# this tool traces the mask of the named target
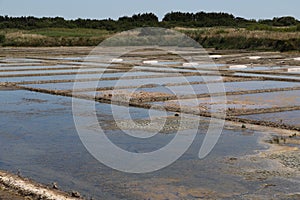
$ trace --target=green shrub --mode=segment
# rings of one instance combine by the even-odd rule
[[[297,31],[300,31],[300,24],[298,24],[296,28]]]
[[[0,35],[0,44],[3,43],[4,43],[5,39],[5,35]]]
[[[249,38],[241,36],[235,37],[203,37],[199,36],[201,37],[193,38],[197,41],[205,48],[213,48],[221,50],[228,49],[240,49],[261,50],[265,50],[280,51],[282,52],[300,50],[300,39],[276,40],[268,38]]]

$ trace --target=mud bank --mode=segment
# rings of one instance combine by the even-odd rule
[[[50,200],[76,200],[81,199],[79,193],[74,192],[73,191],[71,195],[60,191],[55,189],[49,189],[51,188],[36,183],[28,179],[22,178],[19,176],[14,175],[7,172],[1,171],[0,172],[0,198],[2,194],[3,196],[8,198],[9,199],[31,199],[35,200],[39,199]],[[53,187],[57,187],[54,184]],[[78,197],[73,197],[76,196]]]

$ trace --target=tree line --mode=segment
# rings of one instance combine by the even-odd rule
[[[16,17],[0,16],[0,29],[10,28],[23,29],[28,30],[42,28],[83,28],[102,29],[112,31],[118,31],[127,30],[138,27],[146,27],[146,26],[171,28],[174,27],[188,27],[192,28],[203,27],[213,27],[217,26],[232,27],[242,27],[246,28],[252,26],[262,27],[267,26],[299,26],[300,21],[291,16],[260,20],[248,19],[233,16],[232,14],[224,13],[209,13],[201,12],[195,13],[171,12],[165,15],[160,22],[158,18],[155,14],[151,13],[136,14],[130,17],[127,16],[121,17],[117,20],[109,19],[83,19],[79,18],[75,20],[67,20],[61,17],[47,17],[39,18],[31,16]]]

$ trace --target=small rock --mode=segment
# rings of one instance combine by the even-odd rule
[[[277,137],[279,136],[277,136],[273,138],[273,141],[277,144],[281,143],[280,142],[279,138]]]
[[[76,191],[72,191],[72,197],[80,198],[81,196],[81,194],[80,193]]]
[[[53,182],[52,185],[53,190],[54,189],[58,189],[58,187],[57,183]]]
[[[275,187],[277,185],[273,184],[266,184],[262,187],[266,188],[271,187]]]

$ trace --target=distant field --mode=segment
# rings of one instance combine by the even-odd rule
[[[254,30],[243,28],[228,28],[224,27],[224,28],[220,27],[208,28],[186,28],[178,27],[174,29],[177,30],[187,34],[191,36],[192,37],[202,36],[203,37],[217,37],[215,36],[224,37],[237,37],[258,38],[265,38],[277,40],[293,39],[297,39],[300,38],[300,31],[294,31],[295,29],[291,27],[292,28],[278,28],[278,27],[271,30]]]
[[[12,29],[8,29],[0,30],[0,35],[4,35],[5,39],[2,43],[3,46],[93,46],[98,44],[113,33],[105,30],[76,28],[77,29],[59,28],[42,28],[44,29],[24,30]]]
[[[38,29],[27,31],[32,34],[37,34],[46,36],[51,37],[97,37],[110,34],[110,32],[106,30],[93,29],[75,28],[77,29],[58,28],[46,28],[42,29]]]
[[[270,27],[266,30],[259,30],[250,28],[233,28],[223,27],[201,28],[183,28],[179,27],[173,28],[176,30],[184,33],[196,40],[203,46],[206,47],[220,49],[238,49],[261,50],[295,51],[300,51],[300,31],[298,31],[294,25],[290,27]],[[105,39],[113,35],[115,32],[98,29],[75,28],[44,28],[40,29],[27,30],[11,29],[0,29],[0,45],[5,46],[96,46]]]

